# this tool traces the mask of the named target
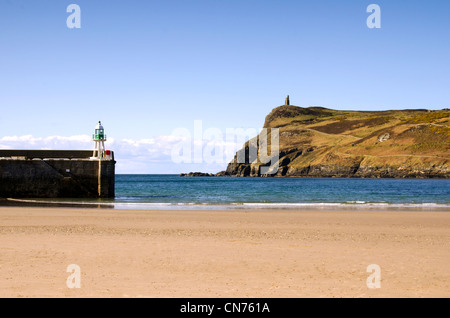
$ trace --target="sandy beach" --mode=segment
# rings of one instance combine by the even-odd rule
[[[289,298],[318,297],[450,297],[450,212],[364,211],[189,211],[142,211],[101,209],[0,207],[0,297],[252,297]],[[81,288],[68,288],[67,279],[71,273],[67,272],[67,267],[72,264],[79,265]],[[379,266],[381,275],[380,288],[368,288],[367,279],[372,273],[366,270],[371,263]]]

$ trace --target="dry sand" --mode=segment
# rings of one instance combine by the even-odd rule
[[[131,211],[121,210],[0,207],[0,297],[253,297],[446,297],[450,297],[450,212],[342,211]],[[381,270],[381,287],[374,289],[367,288],[366,279],[372,274],[366,271],[369,264],[378,264]],[[80,268],[81,288],[68,289],[66,282],[70,274],[66,270],[69,264],[77,264]]]

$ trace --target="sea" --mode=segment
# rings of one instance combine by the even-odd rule
[[[450,179],[367,179],[345,178],[265,178],[243,177],[183,177],[178,175],[160,174],[133,175],[129,174],[117,174],[115,188],[116,195],[114,199],[7,199],[7,205],[30,205],[92,207],[119,209],[197,210],[228,209],[236,210],[267,209],[344,209],[391,210],[450,211]]]

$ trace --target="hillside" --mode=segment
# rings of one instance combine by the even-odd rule
[[[400,178],[450,178],[449,164],[450,156],[450,113],[448,109],[434,111],[424,110],[356,111],[341,111],[318,107],[305,108],[287,105],[274,108],[265,120],[264,128],[279,128],[279,159],[275,166],[278,168],[275,174],[261,174],[261,166],[269,166],[258,161],[251,163],[248,159],[249,146],[259,146],[259,139],[256,137],[247,142],[228,165],[226,171],[218,172],[218,176],[259,176],[338,177],[360,177],[375,178],[379,177]],[[247,153],[244,162],[235,162],[239,154]]]

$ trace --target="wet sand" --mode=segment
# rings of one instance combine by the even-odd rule
[[[147,211],[59,208],[0,207],[0,297],[267,297],[271,298],[336,297],[450,297],[450,212],[365,211],[205,211]],[[367,267],[373,263],[379,266],[381,275],[380,288],[369,288],[366,281],[373,272],[367,272]],[[68,288],[67,279],[71,274],[66,270],[71,263],[79,266],[81,288]]]

